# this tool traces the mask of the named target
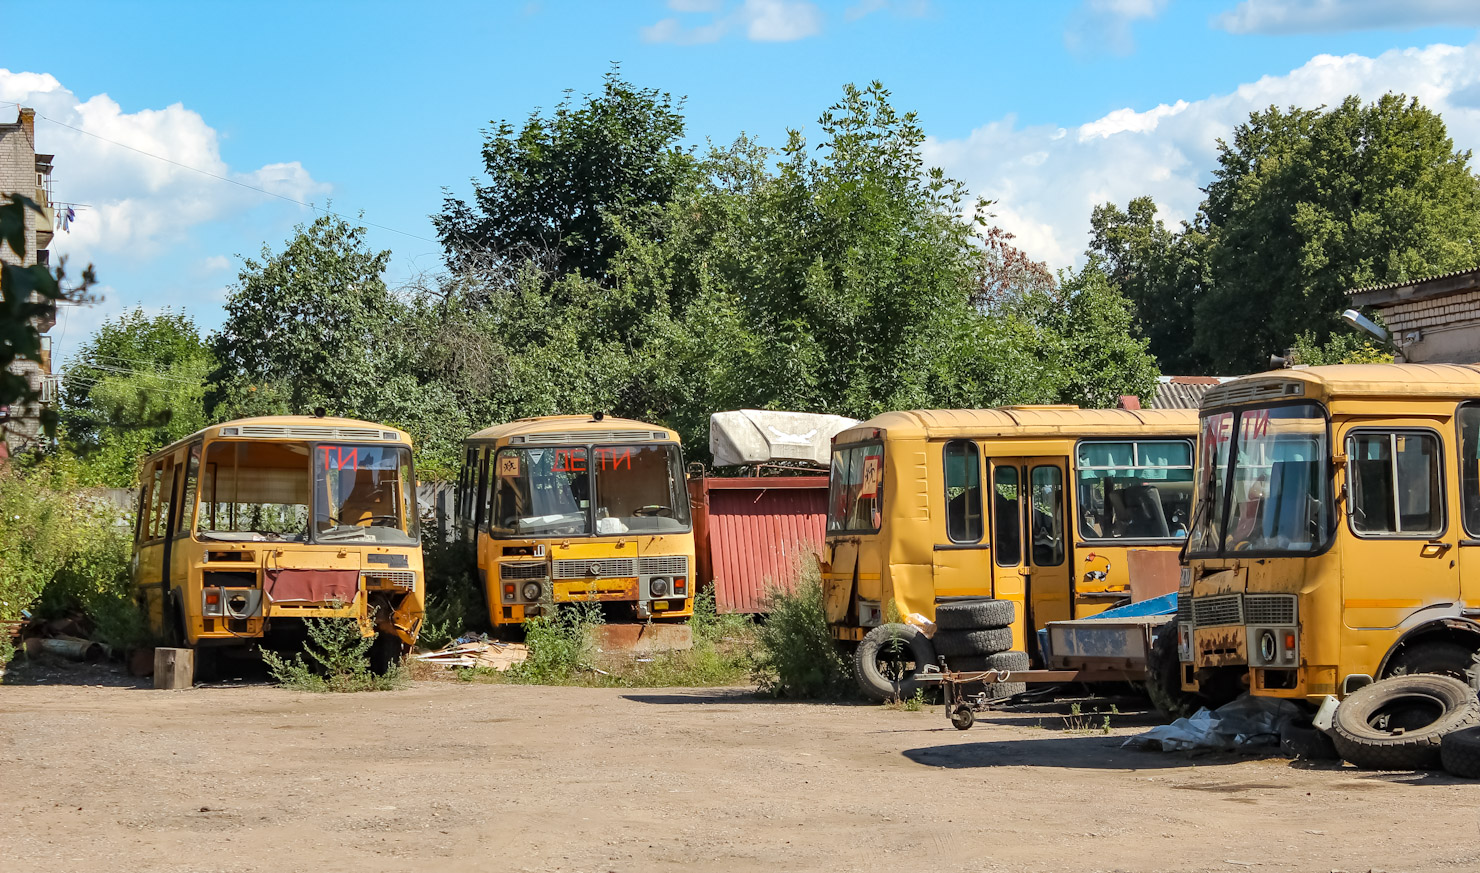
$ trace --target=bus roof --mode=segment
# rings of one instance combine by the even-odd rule
[[[544,443],[598,443],[644,441],[679,441],[678,433],[664,427],[626,418],[604,417],[599,420],[587,415],[556,415],[525,418],[483,429],[468,437],[467,442],[483,442],[505,440],[523,437],[515,442]]]
[[[1198,415],[1195,410],[1174,409],[1158,410],[1083,409],[1070,405],[1046,405],[1042,406],[1012,406],[990,409],[946,410],[914,410],[883,413],[839,434],[836,442],[854,442],[870,438],[876,430],[884,430],[889,437],[921,438],[982,437],[1034,437],[1053,436],[1068,437],[1157,435],[1196,436]]]
[[[1351,398],[1386,398],[1418,400],[1448,398],[1480,398],[1480,366],[1453,364],[1348,364],[1285,369],[1240,377],[1213,388],[1203,397],[1203,409],[1246,403],[1305,398],[1320,400]]]
[[[229,438],[286,439],[323,439],[349,441],[392,441],[409,445],[411,441],[408,433],[393,427],[349,418],[290,415],[249,417],[224,422],[204,428],[150,454],[149,457],[173,452],[183,445],[200,439]]]

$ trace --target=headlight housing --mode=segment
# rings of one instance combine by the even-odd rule
[[[649,582],[649,588],[650,592],[653,597],[663,597],[667,595],[669,590],[669,580],[665,577],[654,577]]]
[[[530,581],[523,584],[521,591],[524,600],[532,602],[540,599],[542,592],[541,585],[537,582]]]

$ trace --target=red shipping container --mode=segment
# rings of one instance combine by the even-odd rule
[[[798,570],[815,559],[824,547],[828,476],[772,476],[768,477],[704,478],[689,480],[695,533],[699,585],[713,585],[718,613],[763,613],[765,594],[770,587],[790,588],[796,583]]]

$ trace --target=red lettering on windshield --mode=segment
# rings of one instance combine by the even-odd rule
[[[598,462],[598,471],[618,470],[625,461],[626,469],[632,470],[632,447],[624,448],[599,448],[595,449]]]
[[[326,471],[350,469],[354,471],[358,471],[358,447],[321,447],[324,460],[324,467]],[[331,464],[330,452],[334,452],[334,460]]]
[[[574,449],[554,449],[553,472],[562,473],[582,473],[587,472],[586,458],[584,450]]]

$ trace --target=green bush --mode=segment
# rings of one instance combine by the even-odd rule
[[[426,613],[417,644],[425,648],[440,648],[467,631],[487,630],[489,623],[485,593],[478,577],[474,547],[467,542],[440,542],[433,538],[423,542],[426,582]]]
[[[377,674],[371,670],[369,654],[375,638],[362,637],[358,622],[353,619],[306,619],[308,639],[303,651],[289,659],[267,650],[262,650],[262,657],[272,677],[283,686],[310,692],[348,692],[392,690],[406,686],[407,680],[402,669],[398,664],[383,674]]]
[[[0,622],[21,619],[23,609],[42,619],[80,615],[93,639],[120,650],[153,642],[134,600],[129,575],[132,537],[129,515],[104,499],[100,491],[78,488],[66,466],[44,464],[33,468],[0,470]]]
[[[797,583],[791,591],[772,589],[765,598],[769,613],[756,632],[758,646],[754,678],[761,692],[780,697],[801,698],[826,698],[843,696],[851,687],[849,671],[827,626],[824,589],[815,563],[803,568]]]
[[[596,650],[592,631],[604,623],[600,604],[594,602],[565,604],[558,608],[547,602],[544,615],[528,618],[524,625],[528,656],[525,661],[512,666],[504,675],[510,681],[522,684],[571,684],[583,673],[594,674]]]

